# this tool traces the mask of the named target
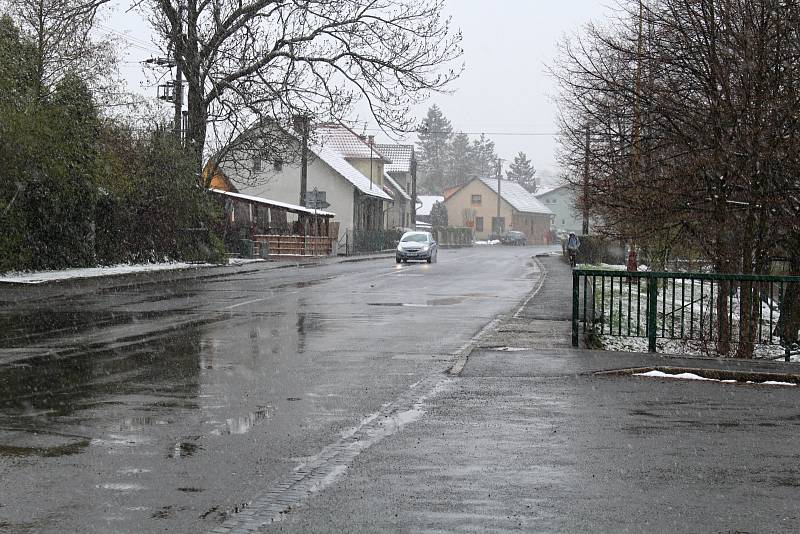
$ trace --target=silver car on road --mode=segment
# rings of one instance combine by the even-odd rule
[[[438,246],[430,232],[413,231],[404,233],[397,246],[396,253],[396,263],[406,262],[410,260],[423,260],[429,263],[436,263],[438,252]]]

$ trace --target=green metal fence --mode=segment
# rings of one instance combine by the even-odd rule
[[[745,342],[757,345],[781,345],[788,361],[791,352],[797,350],[797,332],[792,333],[786,326],[795,323],[789,320],[789,313],[783,313],[787,292],[800,290],[800,277],[711,274],[703,273],[666,273],[605,270],[575,269],[573,273],[572,344],[577,347],[581,333],[607,336],[644,337],[648,339],[648,351],[657,352],[657,339],[739,343]]]

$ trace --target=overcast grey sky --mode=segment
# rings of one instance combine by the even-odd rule
[[[455,84],[456,92],[451,95],[441,95],[432,97],[456,128],[468,132],[485,132],[496,144],[498,155],[509,161],[518,151],[524,151],[538,169],[555,169],[555,139],[550,135],[509,135],[525,133],[551,133],[555,131],[556,107],[551,98],[556,92],[555,81],[547,74],[546,67],[556,55],[558,43],[564,35],[574,32],[587,22],[603,17],[608,11],[607,2],[599,0],[449,0],[447,10],[452,16],[454,26],[462,28],[465,72]],[[427,106],[418,113],[424,115]]]
[[[495,141],[499,156],[509,161],[519,151],[525,151],[537,169],[555,171],[555,138],[551,135],[555,130],[556,107],[551,98],[556,92],[555,81],[547,74],[546,66],[551,63],[557,51],[557,45],[564,35],[574,32],[590,20],[599,20],[608,14],[607,0],[448,0],[446,10],[452,17],[453,26],[462,30],[465,70],[462,77],[453,84],[454,94],[436,95],[415,111],[421,119],[430,105],[436,102],[452,122],[455,129],[477,134],[484,132]],[[140,85],[143,79],[138,62],[155,54],[155,47],[150,42],[149,30],[140,18],[122,13],[127,3],[120,2],[104,27],[127,35],[131,47],[122,66],[122,74],[131,81],[133,89],[148,95],[155,95],[155,89]]]

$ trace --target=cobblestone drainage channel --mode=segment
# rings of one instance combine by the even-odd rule
[[[743,385],[800,386],[800,374],[726,370],[722,369],[673,367],[669,366],[657,366],[655,367],[647,367],[627,368],[595,372],[594,376],[603,377],[626,376],[641,379],[688,380]]]

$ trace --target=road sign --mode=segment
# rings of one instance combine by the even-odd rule
[[[326,191],[313,190],[306,193],[305,202],[307,208],[316,209],[325,209],[331,205],[326,201]]]

